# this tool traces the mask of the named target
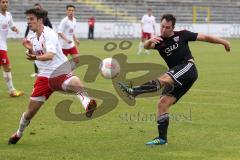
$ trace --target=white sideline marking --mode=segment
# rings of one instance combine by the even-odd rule
[[[199,92],[215,93],[220,93],[233,94],[240,94],[239,92],[235,92],[222,90],[214,90],[200,89],[190,89],[190,91]]]

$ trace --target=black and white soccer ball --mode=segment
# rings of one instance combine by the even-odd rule
[[[102,76],[106,79],[112,79],[116,77],[120,72],[120,65],[118,61],[116,59],[112,58],[107,58],[103,60],[102,61],[99,67],[99,70]]]

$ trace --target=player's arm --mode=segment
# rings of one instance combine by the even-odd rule
[[[224,39],[214,36],[204,34],[198,33],[197,39],[195,40],[199,41],[210,42],[210,43],[221,44],[224,46],[226,51],[230,51],[230,42]]]
[[[72,41],[67,39],[67,37],[61,32],[59,32],[58,35],[67,43],[72,43]]]
[[[15,26],[11,13],[10,16],[9,25],[12,31],[17,33],[18,35],[19,31],[18,28]]]
[[[72,41],[67,39],[66,35],[63,33],[64,29],[65,24],[64,26],[65,21],[63,19],[60,23],[60,25],[58,27],[58,35],[67,43],[72,43]]]
[[[33,54],[33,51],[28,51],[30,52],[26,53],[28,61],[29,60],[33,60],[44,61],[48,61],[53,59],[54,55],[54,53],[49,52],[42,55],[37,55]]]
[[[162,38],[160,37],[154,37],[144,42],[144,48],[147,49],[154,49],[156,44],[161,42],[159,41],[162,41]]]
[[[47,61],[52,60],[55,54],[51,52],[48,52],[41,55],[37,55],[34,51],[33,48],[33,44],[30,42],[32,41],[30,41],[25,38],[22,41],[23,46],[27,49],[29,50],[26,53],[26,55],[28,60],[32,60]],[[51,46],[50,47],[51,49]]]
[[[80,42],[76,36],[77,35],[73,34],[73,38],[76,45],[79,46]]]
[[[43,61],[45,61],[52,60],[55,54],[50,52],[46,53],[42,55],[36,56],[36,60]]]

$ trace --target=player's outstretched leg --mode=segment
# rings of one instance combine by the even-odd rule
[[[161,84],[159,80],[157,78],[156,80],[152,80],[143,84],[139,86],[132,87],[131,85],[127,85],[123,83],[120,82],[119,84],[119,88],[124,92],[128,94],[127,95],[134,98],[135,97],[140,94],[154,92],[158,91],[161,87]]]
[[[73,76],[69,81],[65,83],[66,87],[66,91],[70,91],[75,93],[82,104],[86,111],[86,117],[91,118],[92,116],[92,115],[97,108],[97,101],[92,98],[88,96],[87,92],[85,91],[83,86],[79,78],[75,76]]]
[[[126,92],[126,94],[130,99],[134,99],[136,95],[134,92],[134,91],[131,85],[129,85],[119,82],[119,87],[125,94]]]

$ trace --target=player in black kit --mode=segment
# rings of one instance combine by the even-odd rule
[[[213,36],[198,33],[194,33],[186,30],[178,31],[174,31],[176,19],[173,15],[169,14],[162,15],[160,26],[161,36],[152,38],[146,41],[144,44],[145,49],[154,49],[158,50],[161,56],[165,61],[170,69],[167,72],[158,78],[154,80],[149,81],[142,85],[133,87],[126,85],[122,83],[119,83],[119,87],[129,96],[134,97],[140,94],[144,93],[155,92],[162,88],[163,90],[158,103],[157,120],[159,136],[150,141],[145,144],[147,145],[162,145],[167,144],[167,133],[169,122],[169,110],[170,106],[176,103],[191,87],[198,78],[198,73],[195,64],[194,59],[189,48],[188,43],[190,41],[203,41],[212,43],[221,44],[224,46],[226,51],[230,51],[230,43],[223,39]]]

